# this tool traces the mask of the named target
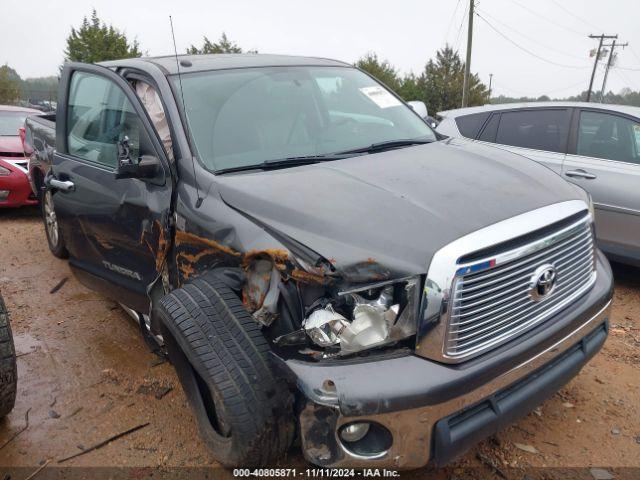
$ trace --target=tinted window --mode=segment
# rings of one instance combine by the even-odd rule
[[[455,119],[458,128],[461,134],[465,137],[475,139],[482,126],[487,118],[489,117],[490,113],[486,112],[484,113],[480,113],[460,116]]]
[[[270,160],[279,160],[299,156],[320,155],[365,147],[375,143],[401,139],[437,140],[435,134],[412,110],[401,102],[389,91],[367,75],[353,68],[335,67],[296,67],[235,68],[233,69],[182,74],[182,83],[187,120],[200,158],[204,165],[213,170],[254,165]]]
[[[478,139],[484,141],[491,142],[495,142],[498,127],[500,119],[500,113],[493,115],[489,121],[488,121]]]
[[[117,167],[118,143],[128,136],[130,146],[131,158],[135,161],[141,154],[141,144],[145,153],[149,153],[149,140],[131,104],[121,89],[108,79],[97,75],[77,71],[71,81],[67,115],[67,136],[69,153],[78,157],[110,167]]]
[[[576,152],[579,155],[636,163],[640,163],[640,124],[623,117],[602,113],[581,111]]]
[[[537,110],[502,112],[495,142],[499,144],[564,153],[566,146],[569,120],[566,110],[537,109]]]

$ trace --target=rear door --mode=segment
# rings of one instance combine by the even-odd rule
[[[562,171],[562,165],[567,149],[571,118],[571,108],[532,108],[530,109],[507,110],[500,112],[494,112],[484,126],[477,139],[481,141],[492,143],[499,147],[530,158],[550,168],[560,175]]]
[[[612,257],[640,265],[640,119],[609,111],[584,108],[576,111],[569,149],[563,169],[566,179],[586,189],[592,196],[596,209],[596,229],[599,242],[602,248]]]
[[[172,184],[166,155],[144,109],[132,88],[123,78],[107,68],[93,65],[72,64],[65,69],[61,82],[65,87],[57,119],[57,150],[54,156],[52,172],[58,188],[53,197],[57,215],[70,256],[70,264],[84,284],[140,312],[148,312],[147,288],[158,276],[166,254],[170,213]],[[132,160],[145,155],[160,159],[161,171],[154,179],[115,178],[119,144],[128,136]]]

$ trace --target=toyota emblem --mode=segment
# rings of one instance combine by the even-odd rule
[[[542,300],[551,294],[556,284],[557,276],[556,268],[551,264],[545,264],[536,269],[531,279],[530,286],[530,295],[533,300],[538,301]]]

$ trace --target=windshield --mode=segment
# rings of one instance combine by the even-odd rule
[[[18,129],[23,126],[26,118],[29,114],[25,112],[14,112],[0,111],[0,136],[18,136]]]
[[[269,161],[310,156],[319,156],[366,147],[373,144],[397,140],[410,140],[435,141],[437,136],[422,120],[385,88],[363,72],[353,68],[337,67],[269,67],[200,72],[182,75],[182,86],[188,126],[200,159],[210,170],[223,170],[261,164]],[[180,88],[178,77],[172,79],[177,92]]]

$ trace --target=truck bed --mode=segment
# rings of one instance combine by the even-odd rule
[[[25,121],[25,152],[29,157],[29,176],[32,189],[38,197],[41,190],[44,184],[44,179],[51,168],[53,152],[54,153],[56,133],[55,129],[56,113],[36,115],[29,116]]]

